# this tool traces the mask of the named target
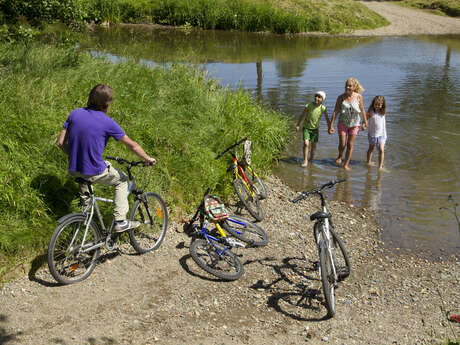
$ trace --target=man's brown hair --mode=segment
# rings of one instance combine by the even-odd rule
[[[94,86],[89,95],[88,100],[87,107],[94,110],[101,111],[106,111],[108,108],[114,97],[113,89],[107,85],[99,84]]]

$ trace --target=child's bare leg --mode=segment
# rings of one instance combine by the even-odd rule
[[[308,140],[304,140],[303,151],[303,157],[304,155],[303,163],[301,165],[302,167],[306,167],[308,164],[308,158],[309,142]]]
[[[356,138],[357,135],[349,134],[348,138],[347,147],[345,155],[345,161],[343,166],[345,170],[350,170],[349,164],[353,150],[354,146],[354,142]]]
[[[310,162],[313,161],[315,153],[316,147],[317,142],[316,144],[316,142],[312,142],[311,145],[310,156],[309,160]]]
[[[384,145],[385,144],[381,143],[379,145],[379,169],[382,169],[383,168],[384,154]]]
[[[367,164],[371,164],[371,160],[374,148],[374,145],[370,144],[369,143],[369,147],[367,153]]]
[[[346,144],[346,134],[340,133],[339,134],[339,140],[338,151],[338,155],[335,161],[337,165],[340,165],[342,162],[343,151],[344,151]]]

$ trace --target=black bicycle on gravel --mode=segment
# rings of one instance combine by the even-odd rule
[[[48,248],[48,266],[53,277],[61,284],[69,284],[81,281],[87,278],[95,268],[100,252],[100,248],[104,247],[110,251],[116,249],[119,234],[112,231],[114,226],[114,219],[107,230],[97,202],[104,202],[113,203],[113,200],[95,196],[91,182],[77,177],[77,182],[87,184],[90,196],[90,202],[81,212],[68,214],[62,217],[56,222],[60,223],[53,233]],[[158,194],[151,192],[145,192],[137,188],[131,169],[135,167],[144,167],[143,161],[128,161],[122,158],[106,156],[106,159],[113,160],[126,166],[129,180],[128,193],[134,194],[134,202],[130,214],[130,220],[140,221],[140,227],[128,230],[131,245],[139,254],[158,249],[164,239],[167,230],[168,214],[165,202]]]
[[[215,159],[218,159],[228,152],[232,157],[232,162],[227,170],[232,172],[233,180],[232,182],[236,193],[241,202],[248,211],[257,221],[261,221],[265,217],[260,202],[260,200],[266,199],[268,194],[266,188],[262,181],[250,164],[247,159],[239,160],[236,154],[232,149],[236,148],[241,144],[247,142],[247,137],[240,140],[227,148],[216,156]]]
[[[332,317],[336,314],[335,299],[335,289],[340,281],[349,276],[350,272],[350,264],[347,252],[342,241],[335,230],[332,221],[332,215],[327,210],[325,198],[322,191],[326,188],[331,188],[336,184],[344,182],[346,180],[331,181],[319,187],[312,190],[303,192],[290,202],[296,203],[301,200],[312,194],[319,194],[321,201],[321,210],[311,215],[310,220],[315,222],[313,228],[314,238],[317,244],[319,259],[319,273],[322,283],[323,291],[328,312],[328,317]]]

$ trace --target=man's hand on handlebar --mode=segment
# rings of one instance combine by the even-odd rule
[[[144,160],[144,166],[152,166],[156,164],[156,159],[152,157],[148,157],[150,158]]]

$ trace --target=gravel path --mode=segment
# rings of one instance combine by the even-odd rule
[[[317,210],[320,201],[312,198],[294,205],[287,200],[296,194],[273,176],[265,180],[271,196],[262,203],[268,217],[260,225],[267,231],[270,241],[266,247],[237,250],[245,269],[243,277],[234,282],[220,282],[199,268],[189,256],[189,237],[181,231],[183,224],[171,224],[165,241],[158,251],[141,256],[133,255],[128,244],[116,255],[107,254],[87,281],[69,286],[56,286],[46,269],[29,272],[28,276],[5,285],[0,291],[0,344],[40,345],[45,344],[200,344],[206,345],[237,344],[261,345],[266,344],[424,344],[460,333],[460,324],[448,323],[445,312],[460,313],[460,260],[456,258],[442,262],[428,262],[415,256],[387,254],[378,239],[379,230],[368,211],[330,201],[330,207],[339,233],[348,249],[353,273],[336,289],[337,316],[326,321],[320,282],[313,263],[317,257],[308,215]]]
[[[393,3],[380,1],[361,1],[359,2],[386,18],[391,24],[388,26],[372,30],[357,30],[351,35],[360,36],[388,36],[438,34],[460,34],[460,19],[444,16],[434,15],[425,11],[406,8]]]

